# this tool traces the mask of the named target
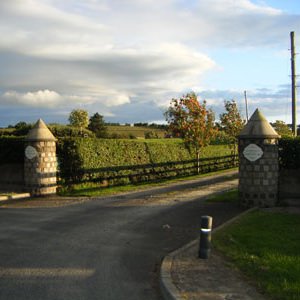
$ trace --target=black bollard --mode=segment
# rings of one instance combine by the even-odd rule
[[[199,254],[199,258],[204,259],[208,259],[210,255],[211,249],[211,239],[212,221],[212,217],[208,216],[202,216],[201,219],[200,241]]]

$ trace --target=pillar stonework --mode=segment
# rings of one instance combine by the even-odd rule
[[[57,183],[56,178],[57,167],[56,150],[56,139],[41,119],[39,119],[25,139],[25,149],[24,172],[25,189],[33,196],[42,196],[56,194]]]
[[[239,200],[241,205],[247,207],[259,206],[262,207],[274,207],[278,202],[278,184],[279,172],[278,149],[278,139],[280,137],[261,113],[258,108],[251,117],[239,135],[239,159],[240,163],[239,168]]]

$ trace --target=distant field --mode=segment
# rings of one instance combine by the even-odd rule
[[[14,130],[14,128],[0,128],[0,135],[7,135],[11,134]]]
[[[117,134],[125,137],[126,135],[127,137],[131,135],[136,137],[137,138],[145,138],[145,133],[149,132],[153,132],[155,135],[156,133],[159,138],[163,138],[165,134],[165,131],[160,129],[151,128],[145,127],[134,127],[126,125],[122,125],[118,126],[108,126],[108,133],[111,134]]]
[[[108,127],[107,125],[108,132],[110,135],[115,134],[119,136],[116,138],[130,138],[134,137],[139,138],[145,138],[145,134],[150,132],[154,133],[152,135],[153,138],[164,138],[165,134],[165,131],[161,129],[150,128],[146,127],[132,127],[127,125],[113,126],[109,125]],[[3,135],[8,135],[12,133],[15,129],[13,128],[0,128],[0,136]],[[63,124],[62,127],[64,126]]]

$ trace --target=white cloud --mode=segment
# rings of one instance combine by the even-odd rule
[[[106,105],[107,107],[123,105],[124,104],[130,103],[130,97],[128,95],[124,94],[119,94],[117,93],[114,95],[109,96],[106,100]]]
[[[175,0],[159,2],[151,0],[137,1],[87,1],[71,0],[67,1],[25,0],[0,1],[0,34],[6,38],[0,40],[0,49],[8,49],[29,55],[67,59],[71,59],[92,57],[105,55],[107,52],[119,50],[125,52],[129,49],[136,51],[140,48],[147,48],[162,42],[171,43],[183,43],[210,46],[225,46],[229,47],[254,46],[278,42],[287,28],[296,25],[300,25],[298,18],[287,18],[285,14],[279,10],[263,5],[257,5],[248,0],[223,0],[197,1],[195,6],[182,9]]]
[[[85,94],[91,95],[87,98],[89,98],[89,102],[88,104],[98,105],[102,105],[102,109],[118,106],[119,106],[130,103],[131,102],[130,98],[134,95],[131,95],[125,91],[121,91],[115,90],[111,88],[108,86],[103,86],[100,84],[94,84],[94,85],[86,83],[74,82],[74,87],[79,86],[80,88],[81,84],[84,84]],[[78,100],[78,103],[82,97],[78,96],[74,97]],[[68,100],[71,97],[67,97]]]
[[[46,89],[47,90],[40,90],[35,92],[19,93],[15,91],[8,91],[3,94],[1,98],[2,98],[2,104],[19,105],[29,106],[36,107],[45,107],[52,108],[56,106],[57,105],[59,105],[62,100],[62,98],[59,94],[54,91],[50,91]]]
[[[205,1],[198,1],[198,7],[212,13],[213,11],[215,15],[221,16],[225,13],[230,16],[244,15],[251,14],[262,14],[266,16],[277,16],[282,14],[281,10],[268,6],[264,4],[256,4],[248,0],[238,0],[240,1],[232,0],[210,0],[209,3]]]
[[[116,91],[111,90],[99,91],[95,94],[89,95],[90,96],[82,95],[72,95],[64,94],[62,95],[54,91],[46,89],[32,92],[27,92],[23,93],[11,90],[4,93],[0,96],[0,104],[5,106],[9,105],[13,106],[36,107],[53,109],[62,108],[78,106],[85,106],[101,104],[107,115],[111,115],[111,113],[104,109],[112,107],[118,106],[130,103],[130,96],[124,93],[120,93]]]
[[[86,49],[91,47],[93,53],[93,48],[97,47],[99,49],[109,42],[110,38],[108,34],[106,26],[98,22],[95,22],[84,16],[59,9],[50,4],[45,1],[27,0],[13,0],[9,1],[0,1],[0,31],[1,35],[7,37],[0,40],[0,49],[9,49],[18,53],[37,56],[48,56],[52,55],[57,56],[58,52],[70,54],[78,48],[77,52],[84,49],[83,56],[87,53]]]
[[[37,107],[46,108],[57,109],[58,106],[63,107],[72,107],[80,105],[93,105],[99,103],[103,105],[107,108],[126,104],[130,102],[130,97],[123,93],[119,93],[116,91],[109,90],[103,91],[100,96],[99,92],[97,96],[65,95],[61,95],[54,91],[46,89],[33,92],[22,93],[14,91],[8,91],[0,95],[0,104],[5,105],[19,105],[27,107]]]

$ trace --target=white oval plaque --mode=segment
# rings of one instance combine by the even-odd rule
[[[243,153],[244,157],[250,161],[253,162],[261,158],[263,154],[263,150],[258,146],[255,144],[250,144],[244,149]]]
[[[35,148],[31,146],[27,146],[25,150],[25,156],[29,159],[31,160],[32,159],[37,156],[38,153],[37,152]]]

